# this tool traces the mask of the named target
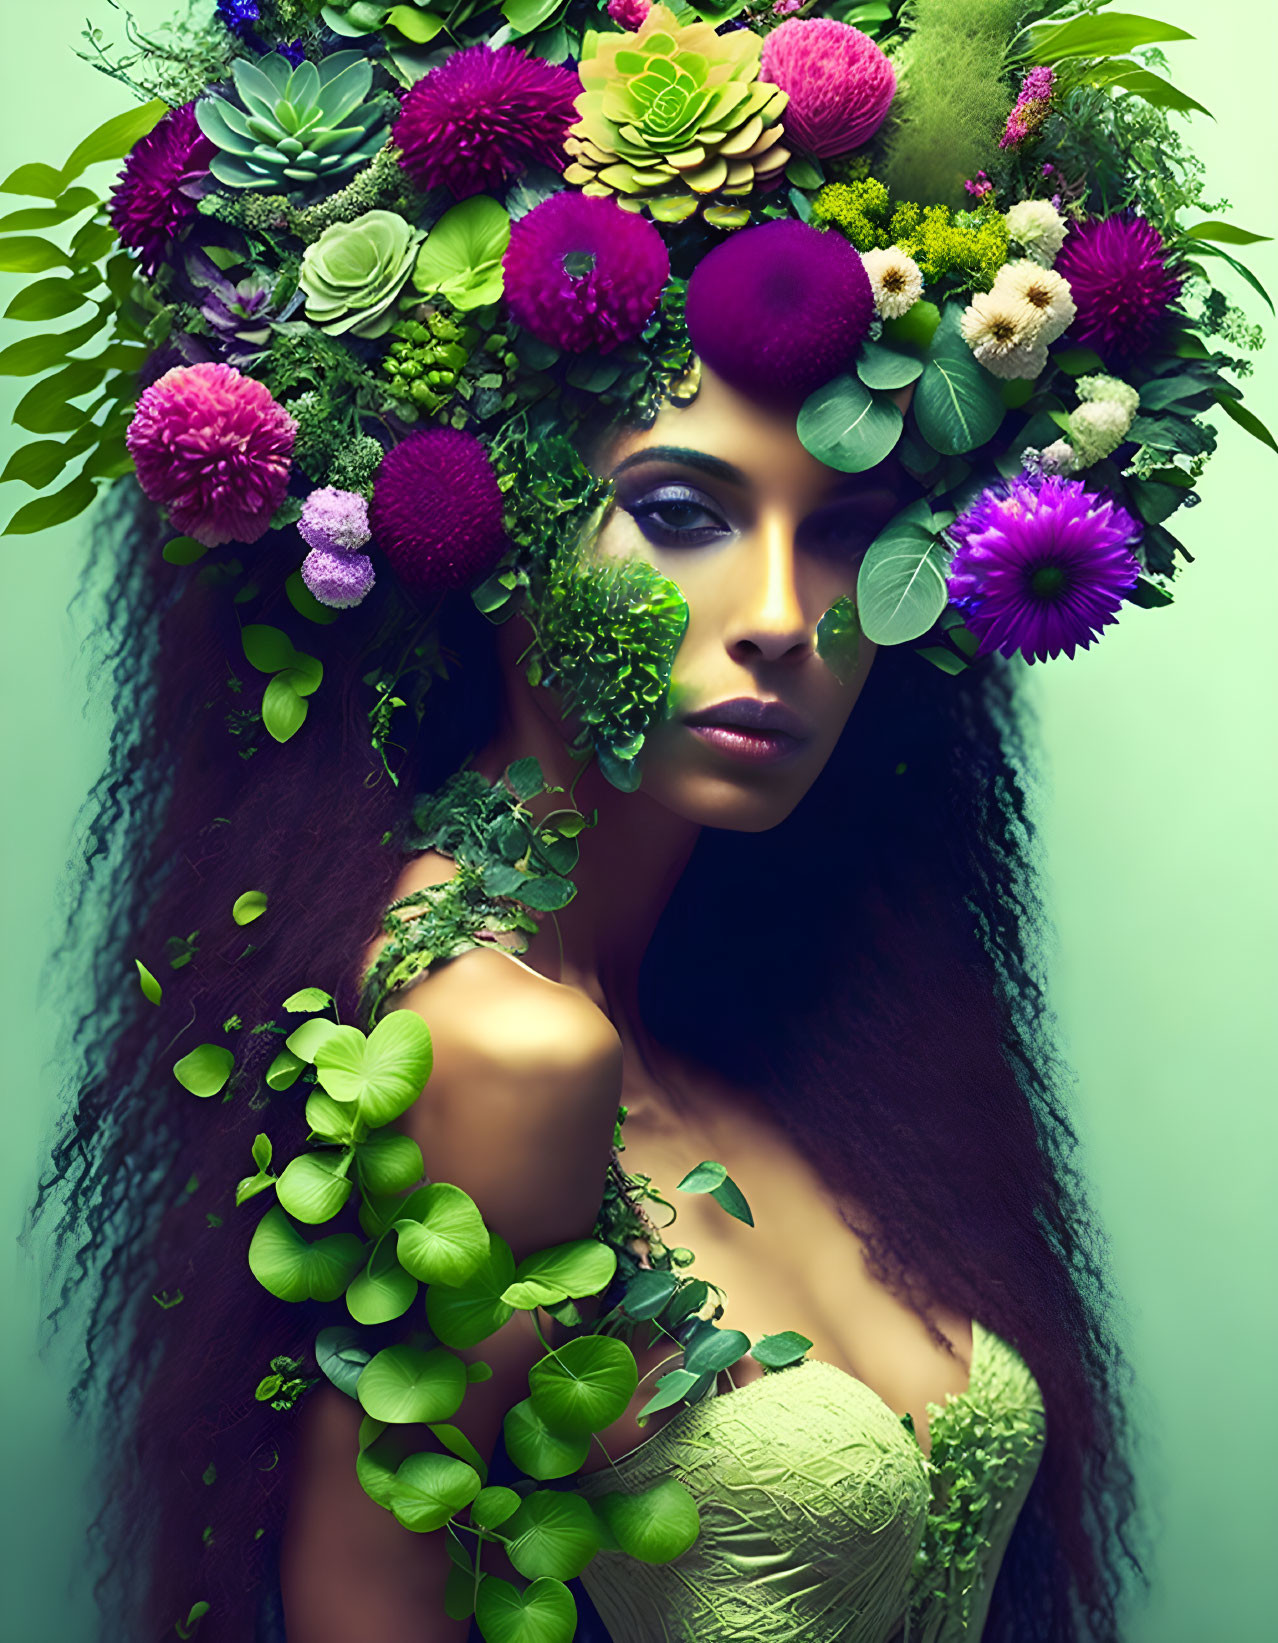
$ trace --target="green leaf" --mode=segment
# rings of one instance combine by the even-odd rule
[[[0,477],[0,483],[12,480],[20,481],[40,490],[61,472],[69,458],[65,441],[45,440],[30,443],[14,452]]]
[[[92,480],[79,476],[50,496],[37,498],[21,506],[10,519],[3,534],[7,535],[30,534],[65,522],[79,515],[93,502],[96,496],[96,488]]]
[[[397,1470],[390,1494],[390,1507],[401,1526],[414,1532],[425,1533],[440,1528],[474,1499],[481,1486],[481,1480],[473,1467],[456,1458],[427,1452],[409,1455]],[[378,1363],[375,1358],[361,1378],[361,1394],[367,1377]]]
[[[529,1476],[542,1482],[569,1476],[581,1469],[590,1451],[592,1439],[589,1433],[565,1434],[551,1428],[535,1407],[532,1399],[526,1399],[512,1406],[504,1418],[503,1431],[506,1450],[512,1463]]]
[[[445,1448],[474,1468],[479,1475],[481,1483],[486,1482],[488,1470],[487,1466],[479,1452],[460,1428],[446,1423],[429,1423],[429,1430]],[[469,1372],[471,1366],[467,1365],[467,1384],[471,1384],[475,1378]]]
[[[516,1308],[553,1304],[567,1299],[596,1295],[606,1288],[616,1271],[616,1252],[609,1246],[594,1238],[574,1241],[534,1253],[519,1264],[513,1281],[502,1298]],[[543,1291],[534,1298],[526,1298],[515,1293],[523,1284]]]
[[[482,1490],[471,1505],[471,1522],[480,1528],[495,1529],[507,1520],[519,1507],[521,1497],[512,1489],[501,1486],[492,1486]]]
[[[328,625],[336,621],[342,613],[339,609],[322,605],[306,587],[298,570],[286,579],[285,590],[291,605],[303,617],[318,625]]]
[[[704,1161],[691,1171],[678,1183],[677,1190],[710,1194],[727,1213],[749,1225],[754,1225],[748,1204],[740,1190],[728,1175],[725,1166],[715,1161]]]
[[[522,803],[544,791],[545,781],[539,762],[535,757],[527,757],[511,763],[506,772],[506,779],[518,800]]]
[[[407,1345],[389,1347],[376,1354],[361,1374],[358,1392],[359,1402],[369,1415],[394,1425],[448,1420],[460,1408],[466,1389],[465,1365],[455,1353],[439,1348],[426,1351]]]
[[[413,274],[414,284],[423,295],[443,294],[457,310],[468,311],[499,300],[503,287],[502,260],[510,240],[510,219],[503,207],[490,197],[479,193],[450,208],[430,230],[420,250]]]
[[[265,892],[253,890],[242,893],[234,902],[231,911],[234,922],[239,926],[245,926],[259,918],[266,912],[268,899]]]
[[[205,545],[190,537],[180,536],[169,541],[162,551],[162,557],[168,563],[179,566],[185,566],[195,563],[209,551]]]
[[[346,1293],[347,1309],[357,1323],[367,1326],[375,1326],[398,1319],[410,1308],[417,1296],[419,1285],[417,1280],[400,1266],[391,1240],[386,1240],[377,1247],[369,1262],[351,1281]]]
[[[956,676],[966,671],[968,665],[959,655],[940,646],[918,647],[916,653],[930,663],[951,676]]]
[[[842,373],[805,399],[796,424],[800,442],[821,462],[840,471],[854,473],[867,471],[883,461],[896,446],[903,428],[903,414],[891,400],[875,394],[856,377]]]
[[[241,642],[245,657],[254,668],[261,672],[274,673],[296,666],[298,655],[286,634],[278,628],[267,624],[248,624],[241,631]]]
[[[209,1602],[201,1600],[192,1604],[184,1621],[175,1622],[174,1629],[180,1639],[189,1640],[194,1636],[200,1620],[210,1612],[211,1606]]]
[[[677,1369],[660,1376],[656,1384],[656,1391],[638,1413],[637,1421],[640,1426],[645,1425],[648,1415],[680,1402],[697,1383],[700,1377],[684,1369]]]
[[[559,1491],[537,1491],[525,1496],[505,1525],[506,1552],[516,1570],[529,1580],[544,1576],[567,1580],[577,1577],[600,1549],[600,1532],[598,1522],[588,1502],[579,1496]]]
[[[117,242],[116,232],[109,224],[90,220],[79,228],[70,242],[69,253],[75,266],[82,268],[94,265],[114,247]]]
[[[1275,311],[1274,304],[1267,291],[1256,276],[1242,263],[1218,246],[1204,240],[1195,242],[1193,249],[1195,256],[1211,255],[1225,261],[1262,299],[1270,309],[1271,313]]]
[[[162,989],[161,985],[149,969],[139,960],[134,960],[138,973],[141,990],[145,998],[154,1005],[160,1005],[162,1000]]]
[[[392,7],[386,17],[387,24],[396,28],[409,40],[415,44],[427,44],[444,26],[446,19],[417,9],[407,4],[399,4]]]
[[[342,1029],[326,1019],[315,1018],[307,1021],[285,1039],[286,1049],[306,1063],[313,1063],[320,1046],[336,1033],[356,1029]]]
[[[1184,113],[1195,111],[1214,119],[1210,110],[1169,81],[1145,68],[1125,63],[1106,63],[1084,77],[1084,83],[1092,83],[1124,90],[1140,97],[1152,106],[1172,109]]]
[[[559,8],[560,0],[505,0],[501,11],[517,35],[528,35],[536,29]]]
[[[10,174],[0,186],[0,192],[57,199],[66,189],[66,180],[61,171],[42,162],[35,162],[20,166]]]
[[[208,1098],[219,1093],[225,1086],[233,1069],[234,1059],[231,1051],[226,1047],[206,1042],[195,1048],[174,1065],[173,1072],[181,1085],[197,1097]]]
[[[1216,400],[1228,417],[1269,448],[1278,453],[1278,443],[1266,425],[1248,408],[1227,394],[1216,393]]]
[[[305,1117],[309,1130],[316,1136],[342,1144],[350,1143],[353,1139],[356,1119],[351,1109],[336,1102],[321,1091],[314,1091],[308,1096],[305,1108]],[[294,1061],[299,1059],[284,1051]]]
[[[652,1269],[640,1271],[627,1287],[622,1305],[627,1316],[639,1320],[654,1318],[662,1311],[677,1289],[679,1282],[673,1273]]]
[[[273,1145],[269,1137],[264,1133],[259,1133],[252,1142],[251,1155],[259,1170],[265,1171],[269,1169],[273,1156]]]
[[[356,1157],[361,1179],[367,1191],[375,1195],[391,1195],[405,1191],[419,1183],[425,1172],[421,1151],[414,1139],[396,1132],[385,1131],[372,1135],[358,1146]]]
[[[284,1000],[282,1007],[287,1013],[312,1013],[328,1009],[333,1003],[332,996],[322,989],[315,987],[303,987]]]
[[[162,99],[156,98],[138,107],[129,109],[107,120],[77,145],[62,167],[61,176],[64,183],[74,180],[89,166],[100,161],[124,158],[141,138],[147,135],[168,111],[168,104]]]
[[[80,325],[60,333],[53,332],[22,338],[0,352],[0,375],[20,376],[35,375],[65,361],[74,350],[84,344],[106,324],[108,315],[100,310]]]
[[[485,1575],[479,1584],[475,1610],[475,1619],[485,1643],[570,1643],[575,1633],[577,1618],[576,1605],[568,1587],[549,1577],[540,1577],[520,1593],[512,1583],[493,1575]]]
[[[299,696],[308,697],[318,689],[323,677],[322,663],[316,658],[303,652],[295,652],[292,665],[276,677],[286,680]]]
[[[474,1278],[489,1252],[489,1235],[477,1206],[465,1192],[451,1183],[431,1183],[414,1196],[417,1219],[402,1217],[393,1222],[398,1236],[398,1252],[400,1263],[417,1277],[430,1284],[462,1285]]]
[[[360,1239],[352,1235],[332,1235],[309,1245],[279,1206],[273,1204],[258,1224],[250,1244],[248,1259],[250,1269],[261,1285],[278,1298],[292,1303],[311,1299],[332,1303],[342,1294],[364,1258],[364,1247]]]
[[[1104,362],[1093,350],[1085,348],[1071,348],[1062,350],[1051,355],[1052,363],[1069,375],[1075,377],[1104,371]]]
[[[595,1502],[595,1508],[623,1551],[640,1562],[657,1565],[671,1562],[684,1554],[695,1542],[700,1528],[698,1509],[694,1498],[685,1485],[675,1478],[670,1477],[639,1493],[609,1492]]]
[[[816,647],[817,653],[840,683],[848,683],[855,678],[860,652],[861,629],[854,598],[844,595],[824,613],[816,629]]]
[[[261,708],[263,724],[273,739],[280,743],[288,741],[301,727],[307,716],[309,704],[295,689],[288,673],[282,673],[270,679],[264,691]]]
[[[1112,13],[1101,16],[1091,15],[1076,18],[1059,25],[1040,25],[1031,32],[1032,44],[1028,60],[1035,64],[1048,65],[1072,58],[1096,58],[1124,56],[1138,47],[1163,42],[1194,39],[1192,35],[1177,27],[1135,14]]]
[[[812,1340],[795,1331],[786,1331],[762,1337],[754,1343],[750,1350],[751,1356],[770,1369],[779,1369],[799,1361],[813,1345]]]
[[[927,503],[918,503],[900,513],[869,547],[858,573],[857,600],[863,631],[877,644],[898,644],[920,637],[936,622],[948,601],[946,579],[948,552],[943,541],[933,533]]]
[[[686,1347],[683,1366],[686,1371],[698,1377],[705,1374],[716,1374],[736,1363],[750,1348],[750,1338],[739,1330],[720,1329],[712,1323],[704,1322],[692,1335]]]
[[[945,306],[912,402],[912,410],[923,438],[942,455],[959,455],[985,444],[997,431],[1005,412],[998,380],[979,364],[960,333],[962,309],[956,302]]]
[[[71,262],[66,253],[53,242],[39,236],[17,235],[0,239],[0,272],[15,273],[37,273],[56,267],[71,267]]]
[[[612,1337],[584,1336],[568,1342],[533,1365],[529,1373],[530,1394],[534,1406],[552,1430],[570,1435],[581,1435],[599,1431],[620,1417],[626,1410],[638,1384],[638,1371],[633,1352],[626,1343]]]
[[[352,1027],[334,1028],[317,1047],[313,1056],[321,1086],[338,1101],[355,1103],[360,1117],[374,1129],[397,1118],[413,1104],[429,1079],[433,1062],[430,1031],[422,1019],[410,1010],[396,1009],[385,1016],[367,1037]],[[289,1047],[299,1052],[290,1039]]]
[[[357,1331],[346,1326],[328,1326],[317,1333],[314,1350],[319,1369],[338,1390],[353,1398],[359,1377],[372,1355],[368,1349],[360,1344],[360,1337]]]
[[[337,1173],[343,1160],[340,1154],[307,1153],[293,1159],[283,1171],[277,1183],[277,1193],[281,1206],[294,1218],[306,1224],[319,1224],[327,1221],[339,1212],[350,1196],[352,1185],[347,1177]]]
[[[431,1286],[426,1296],[426,1314],[431,1330],[444,1344],[459,1349],[467,1349],[490,1336],[513,1316],[514,1308],[501,1300],[502,1293],[514,1277],[515,1264],[508,1244],[495,1234],[489,1233],[490,1246],[488,1254],[465,1283],[457,1286]]]
[[[867,341],[863,346],[856,365],[857,373],[864,385],[873,390],[898,390],[917,380],[923,369],[923,361],[917,354],[903,351],[878,343]]]
[[[1272,237],[1254,233],[1218,219],[1209,219],[1193,225],[1186,230],[1186,237],[1192,240],[1244,245],[1271,241]]]

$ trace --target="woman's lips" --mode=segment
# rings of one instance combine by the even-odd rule
[[[807,727],[798,716],[778,702],[767,702],[752,698],[738,698],[688,716],[684,722],[703,742],[732,757],[753,762],[775,762],[795,753],[809,738]]]

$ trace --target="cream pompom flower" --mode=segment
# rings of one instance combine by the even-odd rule
[[[1008,293],[1028,303],[1039,315],[1041,324],[1037,339],[1044,344],[1054,342],[1066,329],[1075,317],[1076,311],[1068,283],[1062,276],[1027,258],[1004,265],[995,281],[992,294]]]
[[[861,259],[870,281],[877,315],[883,319],[902,317],[922,296],[924,284],[922,273],[917,263],[897,246],[886,249],[872,249],[861,253]]]
[[[1076,469],[1085,468],[1110,456],[1126,440],[1139,405],[1139,391],[1120,379],[1098,374],[1079,379],[1077,387],[1080,404],[1069,416],[1069,436],[1074,452]]]
[[[1050,202],[1043,200],[1026,200],[1013,205],[1004,216],[1011,240],[1023,248],[1029,258],[1042,267],[1051,268],[1065,241],[1067,226],[1065,220]]]
[[[1042,318],[1032,304],[1012,292],[995,288],[988,293],[977,293],[962,317],[961,332],[978,361],[995,375],[1006,379],[1036,377],[1046,363],[1047,349],[1041,338]]]

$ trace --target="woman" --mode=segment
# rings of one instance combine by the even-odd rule
[[[1072,220],[1022,182],[1050,151],[1073,181],[1081,138],[1035,69],[1014,102],[1003,75],[1016,7],[961,39],[998,66],[971,129],[1004,97],[1011,210],[972,163],[973,219],[892,204],[883,184],[793,170],[796,222],[752,221],[736,171],[748,147],[762,201],[793,147],[834,158],[872,138],[895,93],[889,60],[854,29],[830,38],[858,91],[829,133],[772,21],[763,78],[754,33],[701,30],[693,55],[748,83],[761,130],[725,149],[723,195],[669,252],[688,277],[685,335],[648,216],[563,252],[560,273],[537,273],[557,204],[619,184],[602,162],[612,95],[638,95],[633,59],[684,27],[656,11],[582,60],[580,121],[546,80],[533,123],[570,186],[531,204],[460,150],[441,180],[435,100],[451,54],[412,84],[387,152],[370,102],[342,141],[380,205],[327,223],[300,197],[291,149],[237,148],[243,109],[213,92],[131,159],[111,214],[179,329],[128,429],[141,484],[187,537],[121,561],[112,597],[121,721],[140,727],[104,785],[103,851],[130,862],[107,950],[140,954],[147,1005],[101,1021],[57,1172],[82,1168],[87,1231],[110,1254],[93,1340],[119,1345],[102,1384],[128,1411],[117,1487],[101,1517],[108,1548],[144,1528],[147,1596],[116,1556],[126,1614],[228,1640],[281,1623],[267,1602],[277,1562],[289,1640],[467,1634],[440,1534],[412,1539],[395,1485],[427,1439],[401,1418],[408,1457],[346,1396],[410,1325],[356,1288],[405,1282],[369,1264],[309,1304],[264,1271],[256,1197],[316,1127],[289,1084],[327,1066],[291,1029],[333,991],[340,1022],[420,1018],[435,1040],[428,1094],[400,1115],[431,1181],[462,1187],[515,1257],[590,1238],[605,1187],[639,1224],[598,1227],[624,1279],[676,1268],[720,1289],[723,1312],[636,1348],[635,1389],[584,1460],[532,1478],[574,1477],[618,1543],[579,1572],[615,1637],[1113,1638],[1132,1509],[1117,1346],[1038,989],[1020,734],[1009,671],[972,653],[1046,657],[1091,641],[1125,595],[1155,604],[1170,561],[1162,494],[1127,486],[1116,462],[1150,382],[1193,412],[1220,372],[1157,353],[1182,316],[1172,259],[1148,221],[1071,200]],[[627,1302],[600,1284],[567,1288],[457,1351],[490,1367],[436,1443],[498,1479],[497,1433],[543,1344],[595,1337]],[[574,886],[495,891],[446,952],[413,941],[465,874],[463,804],[536,831],[549,804],[582,836]],[[990,580],[988,552],[1024,550],[1030,517],[1087,537],[1088,601],[1061,617],[1062,560],[1034,564],[1019,615]],[[673,1558],[634,1558],[606,1495],[682,1481],[700,1530]],[[909,53],[918,128],[956,43],[944,5],[880,30]],[[235,77],[259,125],[319,94],[275,53]],[[757,1350],[653,1400],[653,1381],[713,1323]],[[743,1540],[725,1434],[735,1422],[751,1444],[744,1487],[777,1472],[777,1518]],[[481,1634],[500,1637],[511,1576],[551,1580],[489,1544],[472,1582]],[[462,419],[436,435],[360,398],[377,370],[412,404]],[[367,1335],[344,1368],[317,1334],[345,1287]],[[489,374],[466,327],[502,294],[511,317]],[[514,439],[520,385],[552,376],[559,406]],[[1144,259],[1117,308],[1097,298],[1100,254]],[[296,538],[268,533],[291,477],[308,553],[298,591]],[[510,241],[495,288],[482,214],[501,193]],[[358,77],[317,23],[301,44],[307,64]],[[271,309],[281,234],[306,305]],[[1123,364],[1132,384],[1056,354],[1061,337]],[[607,503],[555,440],[567,428],[617,498]],[[889,127],[892,186],[918,180],[918,154]],[[178,1037],[177,1080],[209,1104],[154,1103]],[[469,523],[435,529],[445,469]],[[890,647],[938,628],[933,671]],[[680,1195],[673,1252],[658,1199],[710,1160]],[[153,212],[159,158],[181,149],[165,210]],[[620,344],[637,374],[624,393],[600,362]],[[669,166],[642,209],[674,223]],[[416,810],[465,761],[482,778]],[[196,547],[248,544],[180,576]],[[1083,88],[1081,106],[1105,128],[1111,103]],[[620,1099],[625,1177],[608,1165]],[[1174,488],[1176,450],[1145,484]],[[245,463],[228,493],[211,460]],[[254,215],[233,190],[278,195]],[[199,173],[200,217],[180,204]],[[796,1335],[789,1359],[759,1339]]]

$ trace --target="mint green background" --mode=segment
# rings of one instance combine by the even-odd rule
[[[1087,1168],[1111,1239],[1113,1270],[1127,1303],[1130,1349],[1139,1376],[1143,1482],[1158,1535],[1151,1603],[1124,1643],[1198,1643],[1271,1634],[1278,1436],[1271,1411],[1278,1351],[1275,1069],[1276,948],[1274,615],[1278,602],[1272,497],[1278,459],[1227,423],[1197,511],[1176,521],[1197,562],[1182,572],[1178,604],[1157,614],[1130,610],[1093,651],[1033,669],[1049,779],[1040,803],[1056,924],[1052,993],[1078,1079],[1077,1114]],[[51,1058],[60,1000],[36,997],[76,807],[99,766],[108,726],[77,656],[83,637],[66,615],[84,545],[80,522],[55,532],[3,541],[0,667],[4,999],[13,1028],[5,1061],[5,1144],[0,1153],[0,1294],[6,1326],[0,1341],[0,1577],[7,1643],[71,1643],[88,1635],[83,1547],[83,1443],[65,1430],[65,1359],[37,1360],[38,1274],[12,1240],[49,1137],[56,1102]],[[1218,115],[1194,125],[1213,191],[1230,196],[1234,222],[1278,233],[1273,172],[1278,145],[1271,0],[1149,0],[1149,12],[1200,34],[1198,45],[1170,48],[1176,81]],[[64,0],[18,7],[9,2],[0,71],[0,172],[37,157],[59,163],[82,133],[128,103],[127,94],[71,55],[86,11],[112,28],[106,5]],[[1275,358],[1264,356],[1247,401],[1278,429]],[[1278,253],[1264,245],[1246,254],[1259,277],[1278,292]],[[12,483],[0,498],[3,519],[31,493]],[[145,19],[167,14],[170,5],[144,0],[133,9]],[[0,383],[6,418],[24,384]],[[0,275],[0,308],[18,282]],[[27,330],[0,324],[0,344]]]

